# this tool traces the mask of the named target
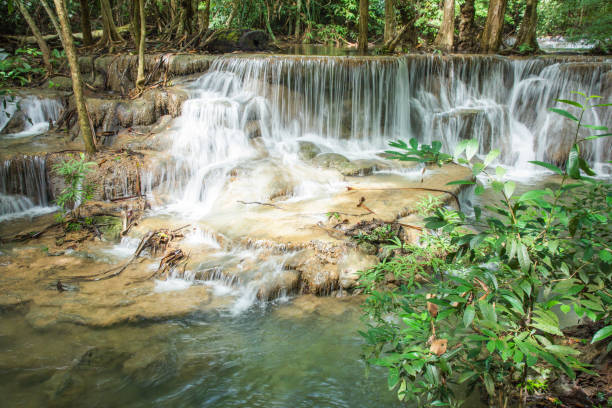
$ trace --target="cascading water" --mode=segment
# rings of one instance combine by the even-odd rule
[[[24,156],[4,161],[0,166],[0,222],[15,218],[44,214],[54,210],[56,208],[49,205],[49,196],[46,172],[46,161],[44,157],[34,156]]]
[[[482,154],[496,147],[501,150],[500,162],[512,170],[513,177],[533,174],[537,168],[528,164],[530,160],[551,161],[561,165],[573,139],[572,124],[550,114],[548,108],[555,105],[555,98],[573,99],[575,90],[591,94],[602,94],[606,92],[605,75],[612,65],[609,61],[586,62],[567,59],[508,59],[499,57],[463,56],[446,57],[412,56],[397,58],[307,57],[219,57],[207,73],[191,85],[192,97],[183,105],[183,112],[170,136],[170,148],[164,161],[143,178],[151,185],[145,189],[161,200],[158,209],[207,224],[231,226],[240,232],[242,223],[248,223],[249,212],[235,202],[264,202],[287,203],[325,197],[344,189],[347,183],[335,172],[325,171],[299,158],[300,142],[313,142],[321,152],[340,153],[349,159],[380,159],[376,154],[386,148],[389,140],[415,137],[424,144],[440,139],[450,152],[462,139],[479,139]],[[229,258],[259,259],[257,267],[242,273],[238,289],[227,289],[227,285],[214,285],[238,297],[234,309],[239,310],[253,303],[263,288],[273,286],[274,278],[282,275],[287,254],[265,260],[254,250],[243,250],[239,255],[233,253]],[[594,164],[612,159],[609,142],[602,139],[587,146],[586,155]],[[214,281],[236,266],[226,260],[214,265],[194,267],[189,279],[197,279],[199,269],[218,271],[204,279]],[[585,115],[586,123],[611,126],[612,115],[595,111]],[[395,173],[401,177],[413,177],[403,170]],[[178,288],[175,281],[169,288]]]
[[[7,134],[5,137],[23,137],[35,135],[43,133],[49,129],[50,123],[54,123],[60,116],[63,106],[58,99],[50,98],[40,98],[36,96],[28,96],[24,97],[16,96],[9,96],[3,98],[0,102],[3,107],[3,111],[0,117],[0,131],[1,133],[8,124],[16,121],[17,132]]]

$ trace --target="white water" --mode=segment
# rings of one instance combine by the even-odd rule
[[[3,111],[0,115],[0,133],[16,114],[23,114],[24,129],[19,132],[10,134],[6,134],[2,137],[18,138],[41,134],[49,130],[50,123],[54,123],[60,116],[63,106],[58,99],[46,98],[41,98],[34,96],[28,96],[24,97],[16,96],[5,96],[0,102],[3,106]]]
[[[23,156],[11,160],[7,160],[0,164],[0,222],[20,218],[28,218],[56,211],[57,207],[49,205],[45,158],[37,156]]]
[[[448,57],[413,56],[402,58],[259,57],[219,58],[210,71],[193,84],[191,99],[184,104],[182,116],[178,119],[167,160],[143,179],[150,180],[146,189],[161,203],[154,211],[199,220],[226,217],[231,224],[240,225],[241,209],[236,209],[235,201],[293,202],[328,196],[345,188],[347,183],[337,173],[316,168],[300,160],[297,154],[299,141],[313,141],[322,151],[340,153],[350,159],[377,158],[376,153],[386,149],[389,140],[415,137],[424,144],[440,139],[449,153],[462,139],[477,138],[483,155],[493,148],[501,149],[500,162],[509,169],[509,178],[528,180],[543,171],[527,162],[534,160],[562,163],[565,151],[569,150],[574,132],[572,123],[549,112],[556,98],[575,99],[571,91],[579,90],[588,94],[602,94],[604,73],[612,66],[611,62],[592,64],[560,59],[513,60],[497,57]],[[257,302],[259,289],[273,287],[283,272],[283,265],[289,254],[263,257],[259,250],[244,250],[218,253],[215,274],[204,280],[216,294],[234,297],[231,313],[239,313]],[[610,143],[602,139],[585,148],[587,159],[603,170],[602,162],[612,159]],[[157,283],[158,290],[175,290],[187,287],[197,280],[197,267],[188,278],[173,275],[166,283]],[[610,110],[585,114],[585,123],[612,126]],[[383,171],[415,180],[421,177],[421,169],[408,170],[397,168]],[[197,231],[186,236],[187,243],[210,245],[210,236]],[[261,138],[251,139],[248,134],[254,122],[260,128]],[[232,270],[239,272],[240,282],[232,278]],[[235,259],[247,260],[236,265]]]

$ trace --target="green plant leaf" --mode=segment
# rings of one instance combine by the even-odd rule
[[[577,102],[571,100],[561,99],[555,99],[555,101],[562,103],[568,104],[579,108],[582,109],[584,109],[583,105]]]
[[[595,176],[596,174],[589,166],[587,162],[581,157],[579,159],[579,165],[580,169],[590,176]]]
[[[580,126],[594,130],[601,131],[606,131],[609,129],[605,126],[593,125],[583,124]]]
[[[470,306],[467,306],[464,312],[463,318],[463,322],[465,327],[469,327],[473,321],[475,314],[475,309],[473,305],[468,305]]]
[[[537,165],[548,169],[560,175],[563,175],[563,173],[561,169],[554,165],[549,163],[538,161],[529,161],[529,163]]]
[[[604,327],[596,332],[592,339],[591,344],[605,339],[611,336],[612,336],[612,325],[607,325],[609,326]]]
[[[567,118],[576,122],[579,122],[579,119],[567,111],[562,109],[556,108],[549,108],[549,111],[556,113]]]
[[[484,165],[485,169],[487,167],[499,156],[500,152],[498,149],[493,149],[495,150],[490,151],[488,155],[486,157],[484,161]]]
[[[389,391],[390,390],[392,390],[398,384],[400,377],[399,373],[399,369],[397,367],[391,366],[393,367],[389,367],[388,382]]]
[[[475,139],[470,139],[467,144],[465,151],[466,156],[467,160],[471,160],[478,151],[479,145],[478,141]]]
[[[510,199],[515,190],[516,186],[515,182],[511,181],[507,181],[504,185],[504,192],[507,198]]]
[[[594,140],[599,138],[608,137],[612,136],[612,133],[607,133],[605,134],[595,135],[584,138],[583,140],[587,141],[588,140]]]
[[[495,387],[494,382],[492,378],[489,373],[485,373],[483,377],[484,382],[487,393],[492,397],[496,396],[495,395]]]
[[[575,179],[580,179],[579,160],[579,153],[578,148],[576,144],[574,144],[569,154],[568,159],[568,163],[567,167],[569,176]]]
[[[446,184],[449,185],[472,185],[476,184],[476,182],[471,180],[456,180],[448,183]]]

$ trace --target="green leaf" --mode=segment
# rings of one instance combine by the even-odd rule
[[[599,258],[604,262],[608,264],[612,264],[612,253],[606,249],[603,249],[599,251]]]
[[[559,345],[548,345],[544,348],[552,353],[556,355],[563,356],[567,356],[569,355],[576,356],[580,355],[580,351],[577,350],[571,347]]]
[[[612,336],[612,325],[607,325],[609,326],[604,327],[598,331],[594,335],[591,343],[594,343],[605,339],[611,336]]]
[[[529,268],[531,264],[531,260],[526,246],[522,243],[518,243],[517,250],[517,254],[519,263],[523,271],[527,271]]]
[[[556,166],[552,164],[544,162],[538,161],[529,161],[529,163],[537,165],[548,169],[560,175],[563,175],[563,172]]]
[[[484,165],[485,169],[487,167],[499,156],[500,152],[498,149],[493,149],[495,150],[490,151],[488,155],[486,157],[484,161]]]
[[[392,390],[398,383],[400,378],[399,373],[399,369],[396,367],[391,366],[393,367],[389,367],[388,382],[389,391],[390,390]]]
[[[592,107],[603,107],[612,106],[612,103],[607,103],[605,104],[600,104],[592,105]]]
[[[518,201],[520,202],[537,199],[539,199],[544,196],[549,195],[551,195],[551,192],[547,190],[531,190],[519,196]]]
[[[507,198],[510,199],[515,190],[516,186],[515,182],[511,181],[507,181],[504,185],[504,192]]]
[[[501,180],[503,178],[507,171],[504,167],[498,166],[496,168],[496,174],[497,178]]]
[[[584,109],[583,105],[582,105],[579,103],[571,100],[561,99],[555,99],[555,101],[562,103],[568,104],[579,108],[582,109]]]
[[[560,310],[565,314],[566,314],[571,310],[571,306],[567,304],[564,304],[560,306]]]
[[[466,148],[469,141],[468,140],[464,140],[460,142],[455,149],[453,156],[456,158],[461,155]]]
[[[477,140],[476,139],[472,139],[468,141],[465,151],[466,156],[467,160],[471,160],[478,151],[479,145]]]
[[[594,130],[601,131],[607,131],[608,129],[606,126],[594,125],[583,124],[580,126]]]
[[[456,180],[448,183],[446,184],[449,185],[473,185],[477,183],[471,180]]]
[[[569,176],[575,179],[580,179],[579,160],[579,153],[578,148],[576,144],[574,144],[569,154],[568,159],[568,172]]]
[[[484,382],[487,392],[491,397],[495,396],[495,389],[494,382],[492,378],[489,373],[485,373],[483,377]]]
[[[473,371],[468,371],[461,374],[458,379],[458,383],[462,383],[474,377],[477,373]]]
[[[567,118],[576,122],[579,122],[579,120],[573,115],[567,111],[562,109],[556,108],[549,108],[549,111],[556,113]]]
[[[483,300],[482,300],[478,302],[478,304],[479,308],[485,320],[488,320],[492,322],[497,322],[497,315],[495,311],[494,306],[490,304]]]
[[[600,138],[612,136],[612,133],[607,133],[605,134],[595,135],[584,138],[583,140],[594,140]]]
[[[469,327],[471,324],[474,318],[475,314],[475,309],[473,305],[468,305],[470,306],[467,306],[464,312],[463,318],[463,322],[465,327]]]

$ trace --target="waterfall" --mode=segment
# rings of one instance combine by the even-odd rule
[[[10,137],[24,137],[43,133],[48,131],[50,124],[55,122],[60,116],[63,106],[59,100],[55,98],[40,98],[36,96],[6,96],[1,99],[2,107],[2,111],[0,114],[0,132],[3,132],[4,128],[12,122],[13,122],[18,131],[14,133],[9,133]]]
[[[0,165],[0,221],[27,216],[31,216],[46,213],[53,211],[56,207],[51,207],[49,201],[49,194],[46,173],[46,161],[44,157],[36,156],[24,156],[6,160]]]

